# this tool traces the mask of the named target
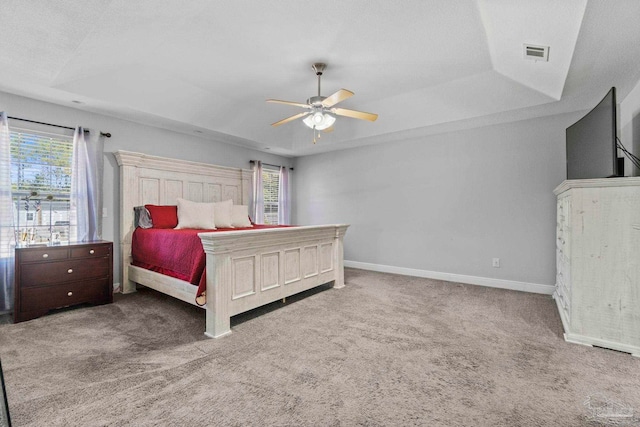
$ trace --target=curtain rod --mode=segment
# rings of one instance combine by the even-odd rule
[[[72,130],[75,130],[75,128],[59,125],[42,122],[31,120],[20,118],[8,116],[8,119],[10,119],[22,121],[37,124],[45,125],[55,127]],[[100,135],[109,138],[111,137],[111,133],[107,132],[100,132]]]
[[[267,163],[261,162],[262,164],[268,166],[275,167],[279,168],[284,166],[270,164]],[[257,160],[251,160],[248,162],[252,163],[252,164],[257,162]],[[292,167],[288,168],[293,171],[295,169]]]

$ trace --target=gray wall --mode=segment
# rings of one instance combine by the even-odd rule
[[[389,144],[357,148],[296,159],[294,221],[301,224],[351,223],[345,239],[345,259],[350,261],[548,285],[555,284],[555,238],[556,210],[553,189],[565,179],[565,129],[584,113],[572,113],[431,136]],[[492,268],[492,257],[500,257],[501,268]]]
[[[291,166],[293,159],[286,158],[217,141],[210,140],[118,119],[102,115],[85,112],[75,109],[0,92],[0,111],[5,111],[10,116],[73,127],[83,126],[92,130],[111,132],[112,138],[105,139],[104,200],[107,216],[103,221],[103,239],[114,241],[114,267],[116,282],[120,281],[120,260],[118,211],[120,202],[119,195],[119,173],[117,164],[112,153],[118,150],[125,150],[160,156],[247,169],[250,167],[249,160],[255,159],[270,163]],[[14,124],[29,128],[27,123],[16,121],[9,121]]]

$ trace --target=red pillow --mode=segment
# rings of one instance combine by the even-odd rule
[[[168,205],[164,206],[154,205],[145,205],[145,208],[149,211],[151,218],[152,223],[154,228],[174,228],[178,225],[177,209],[177,205]]]

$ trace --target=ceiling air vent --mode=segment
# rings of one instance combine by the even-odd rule
[[[540,46],[536,45],[524,44],[524,55],[525,59],[528,59],[536,61],[548,61],[549,46]]]

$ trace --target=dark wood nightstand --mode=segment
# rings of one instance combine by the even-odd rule
[[[83,303],[104,304],[113,302],[113,242],[98,241],[92,242],[73,243],[58,245],[15,248],[15,289],[14,322],[26,321],[46,314],[49,310]]]

